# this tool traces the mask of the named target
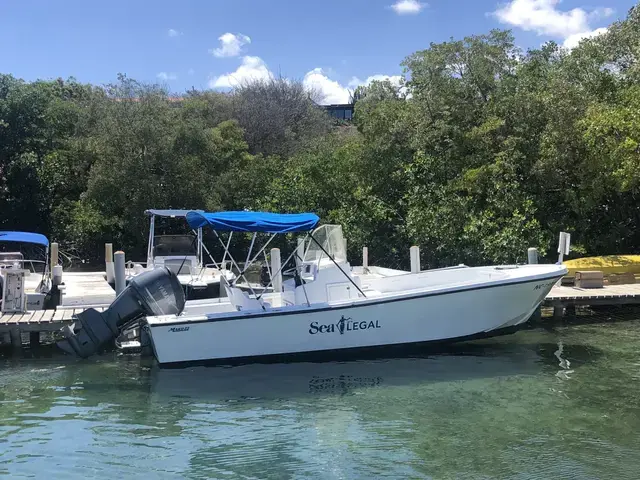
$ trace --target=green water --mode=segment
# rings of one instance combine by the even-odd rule
[[[371,479],[375,478],[640,479],[640,321],[598,318],[583,323],[529,329],[510,336],[457,345],[445,353],[415,358],[320,364],[291,364],[159,370],[150,361],[115,353],[88,361],[75,361],[45,349],[38,358],[0,358],[0,476],[45,478],[266,478]]]

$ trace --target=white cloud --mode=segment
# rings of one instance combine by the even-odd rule
[[[399,15],[415,15],[421,12],[427,5],[426,3],[422,3],[416,0],[398,0],[390,7]]]
[[[317,94],[317,101],[321,104],[341,104],[349,102],[350,97],[348,88],[343,86],[338,82],[329,78],[321,68],[315,68],[307,73],[304,77],[303,84],[306,89]]]
[[[158,79],[166,81],[169,80],[169,81],[177,79],[177,75],[175,73],[171,72],[161,72],[156,75]]]
[[[605,33],[609,30],[606,28],[599,28],[592,31],[585,32],[572,35],[566,38],[563,44],[564,47],[568,49],[572,49],[576,47],[579,43],[583,39],[597,36]]]
[[[400,75],[393,76],[378,74],[370,76],[365,80],[361,80],[357,77],[353,77],[346,86],[343,85],[336,81],[329,78],[326,71],[320,68],[315,68],[306,74],[303,80],[303,84],[307,89],[316,93],[319,98],[318,102],[322,104],[337,104],[348,103],[350,100],[350,94],[356,87],[361,85],[366,86],[375,81],[389,80],[394,85],[400,86],[402,78]]]
[[[180,32],[174,29],[169,29],[168,32],[168,36],[171,37],[177,37],[183,34]]]
[[[354,76],[346,87],[328,76],[330,72],[321,68],[315,68],[306,73],[302,81],[304,87],[313,94],[316,101],[321,104],[341,104],[350,102],[350,93],[357,85],[368,85],[375,80],[389,80],[394,84],[399,86],[402,76],[391,76],[379,74],[371,76],[363,81]],[[233,88],[248,81],[267,80],[275,77],[266,64],[260,57],[252,56],[244,56],[241,64],[234,72],[211,78],[209,82],[209,88],[217,89]]]
[[[234,72],[225,74],[221,76],[212,78],[209,82],[209,88],[233,88],[247,81],[262,80],[266,80],[273,77],[266,64],[260,57],[252,56],[246,56],[242,58],[242,63]]]
[[[381,81],[388,80],[394,85],[399,87],[403,78],[399,75],[391,76],[387,75],[377,74],[372,76],[367,77],[367,79],[363,81],[358,78],[354,76],[349,83],[349,87],[354,88],[358,86],[366,86],[370,85],[374,81]]]
[[[241,34],[226,33],[219,37],[220,47],[209,51],[216,57],[234,57],[240,55],[243,46],[244,46],[252,42],[249,36]]]
[[[608,7],[598,7],[589,14],[591,18],[596,19],[602,18],[606,18],[612,16],[615,12],[616,11],[612,8]]]
[[[540,35],[544,35],[561,38],[568,49],[577,44],[581,38],[593,36],[603,33],[603,29],[593,29],[589,22],[611,16],[614,12],[612,8],[604,7],[597,8],[589,12],[583,8],[575,8],[563,11],[557,8],[561,0],[511,0],[492,13],[500,22],[521,28],[526,31],[533,31]]]

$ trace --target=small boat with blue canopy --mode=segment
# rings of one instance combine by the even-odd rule
[[[278,235],[305,233],[304,248],[293,249],[282,264],[280,271],[271,273],[272,284],[277,283],[272,294],[251,295],[235,287],[233,282],[226,286],[228,301],[183,311],[178,314],[146,316],[147,327],[156,358],[161,365],[213,362],[242,362],[260,359],[342,353],[464,339],[495,335],[512,329],[528,320],[553,286],[567,272],[563,265],[511,265],[455,268],[371,277],[355,273],[348,260],[340,226],[318,226],[319,218],[314,213],[284,214],[261,212],[218,212],[210,213],[191,211],[185,217],[191,228],[210,228],[224,246],[223,235],[235,232],[251,232],[270,236],[264,248]],[[286,270],[292,278],[282,281],[277,278]],[[259,251],[247,263],[259,257]]]
[[[145,262],[129,262],[126,274],[127,283],[133,278],[145,272],[156,268],[167,267],[176,273],[188,299],[196,299],[215,298],[220,295],[220,280],[232,281],[236,275],[230,270],[226,268],[225,258],[218,264],[204,245],[202,228],[193,228],[193,233],[169,234],[156,234],[158,219],[185,219],[187,213],[191,210],[165,209],[149,209],[144,212],[150,219],[150,226],[147,250],[147,258]],[[205,254],[209,257],[209,262],[206,261]]]
[[[44,298],[49,292],[51,288],[51,282],[49,272],[49,241],[46,236],[38,233],[18,231],[0,231],[0,302],[7,296],[7,271],[22,271],[25,278],[25,283],[24,287],[27,294],[27,306],[28,310],[42,309],[44,304]]]

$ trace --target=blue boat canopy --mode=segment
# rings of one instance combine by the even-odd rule
[[[0,231],[0,242],[20,242],[25,243],[38,244],[48,248],[49,243],[48,239],[44,235],[36,233],[27,232],[11,231]]]
[[[312,230],[318,223],[320,219],[316,214],[311,213],[289,214],[281,214],[265,212],[237,211],[218,212],[214,213],[192,211],[187,214],[186,218],[191,228],[195,229],[208,225],[215,230],[245,232],[284,233],[306,231]]]

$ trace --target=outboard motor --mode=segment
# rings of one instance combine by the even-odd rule
[[[147,315],[164,315],[179,314],[183,311],[185,304],[185,297],[183,289],[175,273],[165,267],[154,269],[134,277],[106,311],[101,313],[91,307],[76,316],[77,320],[70,326],[64,326],[63,331],[66,338],[56,344],[65,352],[86,358],[98,352],[100,348],[119,335],[121,328],[136,318]]]

